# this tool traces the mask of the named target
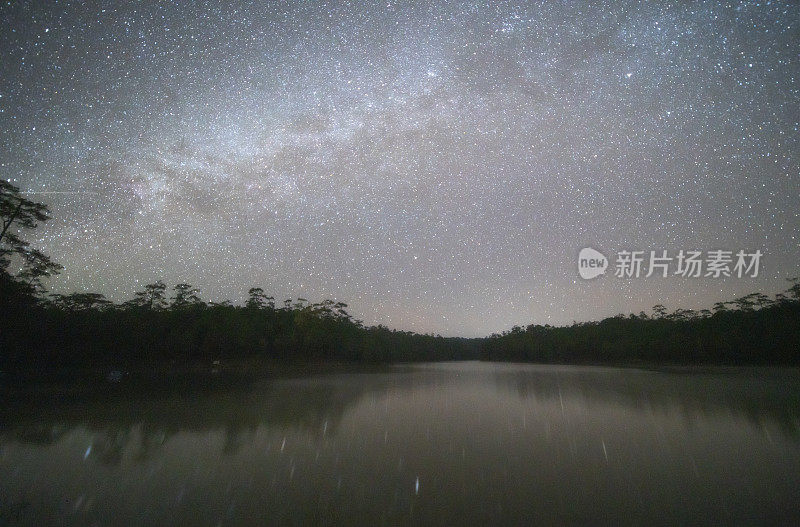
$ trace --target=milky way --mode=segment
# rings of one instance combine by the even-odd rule
[[[246,2],[221,3],[4,3],[0,39],[0,175],[51,206],[54,219],[30,236],[66,270],[47,284],[55,291],[92,290],[121,301],[151,280],[187,281],[199,287],[205,299],[241,301],[250,286],[260,286],[277,297],[345,300],[365,323],[451,335],[482,335],[522,323],[560,324],[643,310],[659,302],[671,308],[699,308],[752,291],[776,292],[786,288],[786,278],[800,274],[800,67],[800,7],[794,2],[727,3],[705,2],[383,3]],[[758,278],[578,278],[576,256],[582,247],[597,247],[611,257],[619,250],[742,249],[765,252]]]

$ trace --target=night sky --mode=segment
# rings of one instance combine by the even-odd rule
[[[277,298],[341,299],[366,323],[447,335],[480,336],[522,323],[561,324],[644,310],[660,302],[671,308],[702,308],[747,292],[781,292],[800,271],[800,8],[796,2],[471,2],[231,2],[220,3],[170,2],[7,2],[0,9],[0,175],[52,207],[53,219],[27,237],[66,269],[47,284],[55,291],[96,291],[122,302],[149,281],[191,282],[207,300],[242,302],[248,288],[258,285]],[[577,275],[577,253],[583,247],[594,247],[613,260],[620,250],[760,250],[764,253],[758,278],[617,278],[611,273],[586,282]]]

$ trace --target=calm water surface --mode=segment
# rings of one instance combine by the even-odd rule
[[[759,370],[664,373],[627,369],[475,363],[446,363],[392,368],[382,372],[320,375],[259,381],[243,387],[206,393],[100,397],[79,396],[59,401],[15,403],[0,413],[0,525],[47,525],[428,524],[451,525],[474,524],[795,524],[800,518],[800,375],[797,370]]]

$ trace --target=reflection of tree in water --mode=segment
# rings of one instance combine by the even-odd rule
[[[800,439],[800,374],[791,370],[736,369],[727,373],[723,370],[690,373],[674,372],[665,373],[653,371],[557,367],[551,369],[511,371],[499,371],[495,373],[495,383],[515,390],[521,397],[534,397],[543,399],[578,398],[586,404],[613,404],[639,411],[652,410],[668,411],[679,410],[688,420],[697,415],[740,415],[758,427],[773,421],[788,438]]]
[[[698,415],[741,415],[757,426],[774,421],[789,438],[800,439],[800,375],[789,370],[755,371],[739,370],[733,374],[716,373],[670,374],[632,370],[547,366],[525,366],[474,364],[451,372],[445,367],[394,369],[392,373],[361,376],[323,376],[244,383],[240,386],[226,386],[216,390],[187,391],[185,386],[177,385],[166,391],[144,392],[135,386],[112,393],[88,393],[65,400],[61,397],[31,401],[12,401],[0,409],[0,442],[9,441],[43,445],[56,443],[73,430],[83,427],[95,434],[88,457],[110,465],[120,464],[126,451],[135,462],[147,460],[174,435],[181,432],[197,433],[224,431],[222,453],[231,454],[251,442],[259,427],[301,430],[318,439],[325,433],[333,434],[346,411],[370,393],[407,392],[423,387],[473,389],[488,381],[514,396],[554,401],[580,401],[585,407],[608,404],[635,411],[681,411],[689,420]]]
[[[347,408],[359,400],[367,388],[359,383],[333,384],[322,382],[300,384],[287,379],[219,390],[184,393],[137,393],[132,389],[113,393],[88,393],[68,401],[45,400],[7,405],[0,413],[0,441],[13,441],[45,445],[59,442],[68,432],[83,427],[95,434],[86,456],[107,465],[119,465],[126,450],[134,461],[144,461],[161,448],[171,436],[181,432],[196,432],[224,431],[223,453],[236,453],[242,445],[247,444],[260,427],[304,430],[313,437],[333,433]]]
[[[12,428],[14,439],[20,442],[32,444],[44,445],[54,443],[58,441],[71,430],[71,428],[60,424],[34,422],[25,427],[15,428],[3,420],[3,424],[0,429],[4,436]]]

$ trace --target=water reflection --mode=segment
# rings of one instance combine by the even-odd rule
[[[44,400],[16,399],[0,413],[0,523],[230,524],[377,523],[566,523],[784,522],[800,512],[800,374],[791,370],[749,370],[737,372],[669,373],[617,369],[460,363],[397,368],[390,371],[262,380],[220,390],[143,393],[128,390],[74,395]]]

